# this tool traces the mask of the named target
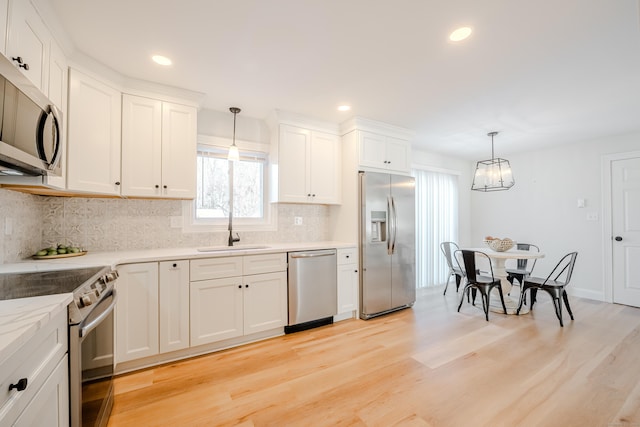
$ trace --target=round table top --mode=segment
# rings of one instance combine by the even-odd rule
[[[491,258],[512,259],[533,259],[544,258],[545,254],[542,252],[530,251],[513,249],[513,248],[507,251],[499,252],[493,250],[487,247],[483,247],[479,248],[466,248],[464,249],[476,251],[484,253]]]

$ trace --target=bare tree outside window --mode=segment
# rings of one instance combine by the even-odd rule
[[[264,218],[264,177],[266,160],[265,156],[241,156],[241,160],[233,163],[226,160],[226,152],[218,150],[199,151],[197,159],[197,177],[196,219],[208,219],[227,218],[229,214],[229,196],[233,194],[234,218]],[[234,189],[229,188],[229,176],[233,173]]]

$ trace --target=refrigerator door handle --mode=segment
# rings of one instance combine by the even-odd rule
[[[388,195],[387,200],[387,240],[386,238],[387,246],[387,255],[393,255],[392,240],[393,227],[392,212],[392,199]]]
[[[393,197],[391,197],[391,207],[392,211],[391,213],[393,230],[392,231],[392,237],[390,245],[391,249],[390,254],[394,254],[395,253],[395,249],[397,233],[397,214],[395,205],[395,201]]]

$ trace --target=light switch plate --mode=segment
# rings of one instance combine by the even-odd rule
[[[297,216],[295,217],[294,218],[294,225],[302,225],[303,223],[303,218],[298,216]]]

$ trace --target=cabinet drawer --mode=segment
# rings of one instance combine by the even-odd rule
[[[340,265],[349,264],[353,264],[358,262],[358,253],[357,248],[352,248],[337,249],[337,264]]]
[[[215,279],[228,277],[239,276],[243,275],[243,257],[239,256],[234,257],[225,257],[191,260],[190,263],[190,281],[195,281]]]
[[[250,255],[244,257],[243,275],[249,275],[282,271],[286,271],[287,267],[286,258],[286,253],[276,253],[272,254]]]
[[[4,425],[5,421],[15,419],[23,410],[42,386],[47,378],[67,351],[68,334],[67,329],[67,313],[65,309],[53,318],[2,365],[2,372],[0,376],[0,425]],[[27,386],[23,391],[9,390],[10,384],[17,384],[19,379],[27,378]]]

